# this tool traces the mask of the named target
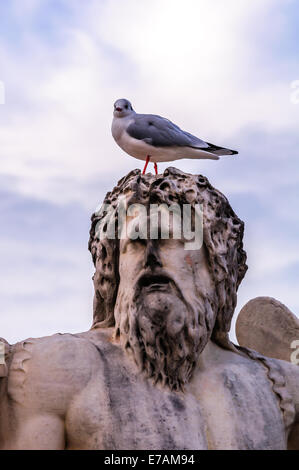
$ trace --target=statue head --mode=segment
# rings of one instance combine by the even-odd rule
[[[136,227],[136,220],[140,224],[140,214],[132,211],[126,215],[126,230],[124,236],[109,237],[107,223],[103,224],[107,211],[100,211],[93,214],[89,245],[96,271],[93,279],[95,291],[93,328],[115,326],[115,333],[127,351],[132,354],[139,367],[149,376],[175,389],[182,388],[191,376],[199,356],[210,338],[223,347],[232,348],[228,334],[237,299],[237,289],[247,270],[246,257],[242,242],[244,225],[234,212],[225,196],[210,185],[209,181],[203,176],[186,174],[174,168],[167,168],[162,176],[141,175],[140,170],[134,170],[121,180],[113,190],[106,195],[104,204],[112,208],[116,223],[116,234],[120,224],[118,208],[125,202],[127,208],[140,203],[146,208],[146,217],[150,218],[149,206],[162,204],[182,206],[189,205],[194,209],[200,205],[202,212],[202,245],[196,249],[187,249],[184,237],[173,238],[174,222],[169,222],[170,238],[164,238],[160,229],[158,237],[152,238],[147,228],[146,237],[130,237],[130,230]],[[98,235],[98,224],[102,224],[102,237]],[[194,210],[191,219],[194,228]]]

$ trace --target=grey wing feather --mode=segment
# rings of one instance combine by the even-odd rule
[[[206,149],[208,150],[209,146],[207,143],[189,133],[185,132],[172,122],[160,116],[147,114],[139,114],[134,117],[134,121],[127,127],[127,133],[132,137],[139,140],[142,140],[155,147],[185,146]]]

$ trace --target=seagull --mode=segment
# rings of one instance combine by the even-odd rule
[[[148,114],[139,114],[134,111],[131,103],[126,99],[118,99],[114,104],[114,108],[112,126],[112,135],[118,145],[128,154],[140,160],[146,161],[142,174],[144,175],[149,161],[153,162],[156,175],[158,174],[157,162],[166,162],[185,158],[196,159],[207,159],[218,160],[220,155],[233,155],[238,153],[237,151],[217,146],[204,141],[197,137],[181,129],[175,124],[169,120],[158,115]]]

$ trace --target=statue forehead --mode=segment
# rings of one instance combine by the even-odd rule
[[[116,215],[118,222],[118,235],[123,239],[131,238],[135,241],[138,237],[144,240],[166,240],[169,238],[186,241],[191,239],[189,235],[194,222],[200,216],[200,236],[201,240],[200,247],[197,236],[196,247],[191,249],[200,249],[203,237],[203,207],[198,201],[198,193],[197,188],[188,186],[187,190],[182,198],[182,191],[179,195],[176,188],[171,188],[168,183],[165,187],[163,178],[156,187],[156,180],[154,180],[155,185],[148,185],[134,179],[123,186],[121,191],[117,195],[112,193],[108,195],[113,208],[112,214]],[[136,237],[136,229],[137,223],[139,226],[138,231],[141,235]],[[199,228],[199,223],[195,223],[196,228]],[[133,232],[133,238],[129,235]],[[189,225],[190,229],[186,229]]]

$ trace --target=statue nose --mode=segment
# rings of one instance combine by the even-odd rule
[[[162,262],[160,256],[158,247],[157,247],[153,244],[155,243],[149,242],[146,249],[144,263],[144,268],[149,268],[153,269],[158,266],[158,267],[162,267]]]

